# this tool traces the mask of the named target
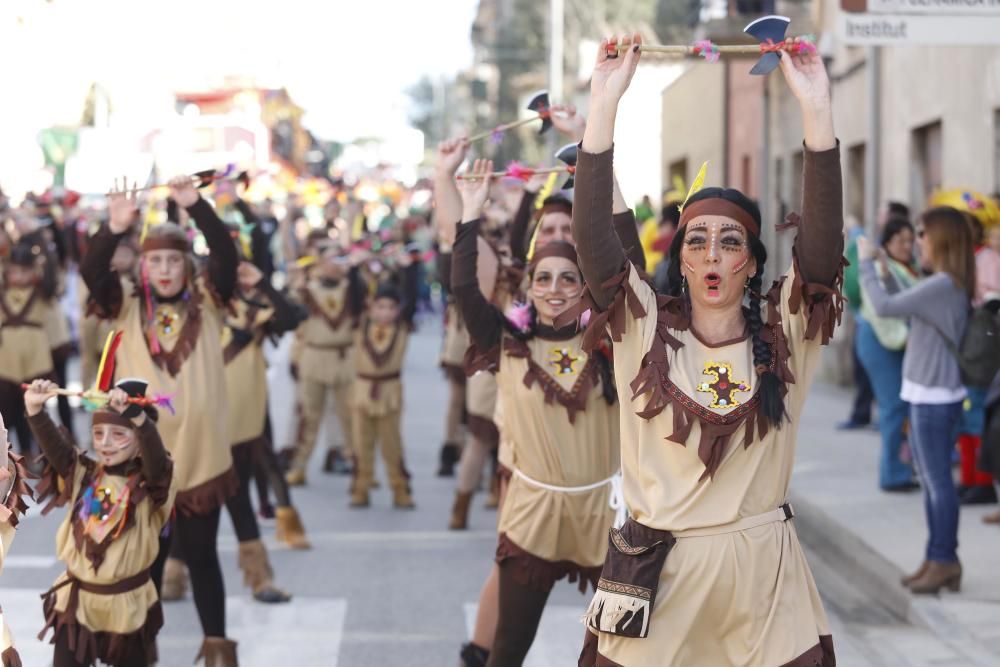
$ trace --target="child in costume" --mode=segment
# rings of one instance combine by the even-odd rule
[[[52,303],[42,284],[38,258],[33,245],[22,241],[12,246],[10,256],[3,262],[3,284],[0,290],[0,410],[5,422],[17,434],[21,455],[31,455],[31,435],[24,414],[22,383],[41,377],[53,377],[53,361],[45,331],[46,324],[51,318]]]
[[[66,505],[69,510],[56,536],[57,553],[68,569],[43,596],[46,624],[41,636],[53,629],[54,667],[77,667],[94,665],[98,660],[115,667],[144,667],[157,661],[156,637],[164,618],[150,570],[159,552],[159,535],[171,514],[176,487],[173,481],[173,464],[156,429],[157,410],[132,404],[127,399],[145,396],[146,383],[140,380],[124,380],[109,392],[108,406],[93,412],[92,435],[96,460],[75,449],[44,411],[44,403],[55,394],[56,384],[46,380],[34,380],[24,396],[29,421],[47,463],[38,490],[42,501],[50,499],[43,512]]]
[[[204,271],[197,273],[188,233],[174,222],[152,226],[141,241],[141,286],[109,269],[114,252],[138,217],[135,197],[116,192],[109,197],[110,226],[93,237],[81,271],[91,293],[91,306],[99,316],[116,321],[115,328],[124,332],[116,358],[118,372],[124,376],[151,378],[162,393],[174,396],[179,414],[163,414],[158,425],[163,441],[173,458],[177,488],[176,519],[169,539],[177,540],[191,576],[195,602],[205,637],[200,653],[209,667],[236,665],[236,644],[225,637],[225,592],[216,544],[221,505],[240,488],[232,462],[223,355],[221,342],[224,310],[235,293],[238,256],[228,229],[186,176],[170,181],[172,199],[186,210],[204,236],[210,253]],[[175,579],[183,572],[175,564],[164,576]],[[161,557],[169,552],[165,543]],[[160,578],[154,566],[154,579]]]
[[[262,601],[287,601],[289,597],[273,586],[271,569],[249,498],[249,485],[254,460],[263,458],[271,448],[266,436],[266,423],[268,399],[266,365],[263,350],[264,340],[295,329],[305,317],[305,313],[272,287],[258,267],[244,260],[238,267],[238,293],[231,303],[222,340],[229,408],[230,436],[233,442],[233,457],[241,485],[240,493],[226,501],[239,541],[240,565],[244,572],[245,582],[253,589],[255,598]],[[297,511],[291,504],[286,485],[280,484],[274,488],[278,496],[277,519],[277,537],[294,548],[309,548]]]
[[[351,395],[351,414],[356,463],[350,506],[356,508],[369,507],[369,491],[374,481],[374,463],[376,440],[379,444],[392,493],[395,508],[408,509],[415,507],[411,494],[408,475],[404,464],[401,425],[403,394],[401,375],[409,335],[416,307],[416,266],[405,255],[400,258],[403,266],[400,276],[401,288],[388,280],[379,285],[367,313],[363,317],[355,336],[355,378]]]
[[[347,443],[347,452],[353,452],[350,398],[354,377],[355,334],[364,305],[365,289],[356,267],[348,267],[349,260],[336,246],[329,242],[319,248],[321,254],[315,269],[302,286],[295,292],[299,301],[308,311],[309,317],[300,327],[298,369],[301,418],[294,458],[286,478],[290,485],[305,484],[307,465],[314,449],[328,394],[332,394],[335,411]]]
[[[23,464],[23,459],[11,452],[3,419],[0,416],[0,573],[2,573],[5,558],[11,547],[19,517],[25,513],[27,509],[25,498],[30,498],[33,494],[25,482],[30,476]],[[22,663],[15,648],[12,634],[0,606],[0,667],[21,667]]]

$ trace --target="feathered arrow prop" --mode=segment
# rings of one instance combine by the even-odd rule
[[[200,189],[217,182],[228,181],[239,182],[249,186],[250,178],[248,171],[238,171],[235,164],[230,163],[220,170],[212,169],[200,171],[195,173],[190,176],[192,183],[195,187]],[[134,189],[135,192],[147,191],[162,188],[169,187],[168,184],[160,183]]]
[[[780,61],[778,53],[783,52],[793,55],[816,52],[815,39],[809,35],[793,39],[786,39],[785,34],[790,23],[790,18],[782,16],[773,15],[760,18],[747,25],[743,31],[758,40],[758,44],[734,45],[718,45],[708,40],[700,40],[690,45],[663,45],[643,44],[639,45],[639,52],[679,57],[702,57],[709,62],[717,62],[721,56],[743,56],[756,54],[761,56],[750,73],[756,75],[765,75],[776,69]],[[614,58],[634,47],[630,40],[622,43],[608,45],[608,58]]]
[[[549,96],[547,91],[541,91],[535,94],[526,108],[531,111],[536,112],[537,115],[517,121],[500,125],[493,129],[476,134],[469,138],[470,143],[489,137],[493,143],[498,144],[502,142],[504,136],[507,131],[527,124],[539,119],[543,122],[537,134],[541,135],[547,132],[552,126]]]

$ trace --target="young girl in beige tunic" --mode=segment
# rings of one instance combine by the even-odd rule
[[[521,665],[533,640],[548,595],[556,581],[565,577],[580,583],[581,591],[594,582],[606,550],[605,536],[614,516],[609,501],[618,467],[617,410],[608,361],[602,354],[585,354],[576,322],[557,330],[553,325],[554,319],[577,303],[584,287],[572,245],[556,240],[537,251],[529,267],[531,304],[530,321],[524,329],[508,323],[503,314],[482,295],[476,275],[477,241],[480,215],[489,190],[491,163],[477,160],[470,176],[462,181],[463,221],[458,230],[453,259],[452,286],[474,343],[483,356],[483,367],[496,372],[499,392],[508,419],[503,424],[513,444],[513,475],[504,500],[496,558],[499,568],[499,620],[488,665]]]
[[[27,506],[25,499],[34,496],[26,481],[30,476],[23,464],[23,459],[11,452],[3,419],[0,416],[0,575],[2,573],[4,561],[13,541],[16,527],[20,516],[26,512]],[[13,636],[0,606],[0,667],[23,667],[14,644]]]
[[[44,411],[44,402],[55,395],[56,384],[37,379],[26,392],[25,401],[29,420],[47,463],[39,487],[40,501],[50,499],[42,514],[56,507],[68,506],[68,512],[56,536],[56,552],[67,568],[43,596],[46,625],[40,636],[53,629],[54,667],[77,667],[94,665],[98,660],[114,667],[143,667],[157,661],[156,636],[163,624],[162,610],[150,572],[159,550],[159,536],[172,511],[176,487],[173,481],[173,466],[156,429],[156,411],[127,403],[127,397],[143,393],[116,388],[110,391],[109,407],[93,413],[92,441],[98,458],[94,459],[75,449]],[[122,386],[142,384],[126,380]]]
[[[592,82],[591,111],[578,162],[574,234],[596,315],[590,325],[603,327],[613,336],[616,382],[623,397],[621,438],[624,494],[630,517],[622,529],[610,532],[608,557],[586,619],[589,632],[580,665],[669,665],[673,667],[833,667],[834,657],[827,620],[793,526],[787,496],[794,457],[796,426],[824,343],[828,341],[838,318],[842,222],[839,152],[833,130],[827,77],[819,55],[782,55],[781,68],[804,113],[805,141],[803,213],[790,270],[767,294],[760,294],[766,252],[760,240],[762,218],[754,203],[737,191],[706,187],[688,198],[670,254],[671,293],[658,296],[639,276],[610,230],[612,143],[617,105],[641,56],[636,47],[617,58],[606,57],[619,43],[614,39],[602,43]]]
[[[38,261],[31,244],[22,241],[13,246],[9,256],[2,261],[3,279],[0,285],[0,413],[11,430],[16,433],[21,454],[27,456],[31,454],[31,434],[24,416],[23,391],[20,384],[42,377],[54,377],[54,365],[45,330],[46,323],[51,320],[52,302],[43,289]]]
[[[138,217],[135,199],[118,194],[110,196],[110,228],[95,235],[80,270],[91,292],[92,308],[103,318],[112,319],[123,337],[115,359],[118,376],[147,378],[162,393],[172,395],[178,414],[162,414],[158,429],[173,458],[177,488],[176,517],[169,539],[177,540],[190,573],[194,599],[205,636],[201,651],[209,667],[236,665],[236,644],[225,637],[225,591],[216,545],[220,506],[239,489],[239,480],[233,468],[221,337],[225,310],[235,291],[238,255],[229,232],[210,205],[200,197],[187,176],[171,180],[172,197],[189,214],[205,238],[209,251],[206,270],[197,274],[187,232],[174,222],[151,227],[142,242],[143,285],[137,286],[109,268],[115,250]],[[166,571],[166,579],[183,577],[183,569],[176,565]],[[153,579],[159,578],[156,565]]]

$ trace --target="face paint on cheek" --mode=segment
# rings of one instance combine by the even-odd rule
[[[750,260],[750,255],[749,252],[742,262],[733,269],[733,274],[737,274],[741,272],[748,264]]]
[[[687,270],[693,273],[696,272],[694,268],[687,260],[683,260],[683,264]]]

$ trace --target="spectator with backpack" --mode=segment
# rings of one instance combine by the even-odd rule
[[[962,569],[957,553],[959,504],[951,472],[951,458],[955,433],[966,391],[960,359],[967,342],[970,305],[975,292],[975,264],[971,234],[963,214],[953,208],[941,207],[924,212],[916,228],[922,265],[932,273],[928,278],[905,290],[899,290],[891,273],[882,277],[887,287],[880,281],[875,262],[876,250],[868,239],[860,238],[858,244],[862,285],[877,316],[910,318],[910,333],[904,357],[901,397],[910,403],[911,447],[921,474],[929,534],[924,561],[917,571],[902,580],[914,593],[935,594],[944,586],[956,591],[960,588]]]

